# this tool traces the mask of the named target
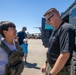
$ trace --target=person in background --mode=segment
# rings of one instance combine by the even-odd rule
[[[28,52],[28,42],[27,38],[22,40],[24,41],[22,42],[24,42],[21,46],[23,50],[24,54],[23,61],[27,62],[27,58]]]
[[[27,30],[25,26],[24,28],[23,26],[22,31],[18,32],[17,35],[18,41],[21,46],[23,43],[23,39],[26,39],[27,37],[27,35],[25,31]]]
[[[70,64],[72,56],[73,51],[75,48],[75,30],[71,24],[63,22],[59,13],[57,9],[53,8],[49,9],[44,15],[44,16],[46,19],[47,23],[53,27],[54,28],[55,28],[52,33],[49,40],[49,46],[47,52],[46,56],[47,54],[47,59],[44,65],[41,70],[42,70],[42,73],[46,72],[45,73],[45,75],[70,75],[70,69],[69,71],[70,67]]]

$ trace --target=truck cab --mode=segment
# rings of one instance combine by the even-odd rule
[[[44,47],[48,47],[49,39],[54,28],[53,28],[46,22],[45,18],[42,18],[42,22],[41,33],[41,37]]]

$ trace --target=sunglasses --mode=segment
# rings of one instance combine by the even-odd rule
[[[54,15],[55,14],[52,15],[46,20],[48,24],[50,21],[50,17],[51,19]]]

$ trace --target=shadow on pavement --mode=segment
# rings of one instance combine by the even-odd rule
[[[31,68],[40,69],[42,68],[37,67],[37,63],[32,63],[26,62],[28,63],[24,63],[24,66],[27,68]]]

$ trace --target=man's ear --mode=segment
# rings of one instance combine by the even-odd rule
[[[58,15],[56,14],[54,14],[55,19],[58,19]]]
[[[7,32],[5,29],[3,32],[6,36]]]
[[[57,14],[54,14],[55,17],[57,17]]]

